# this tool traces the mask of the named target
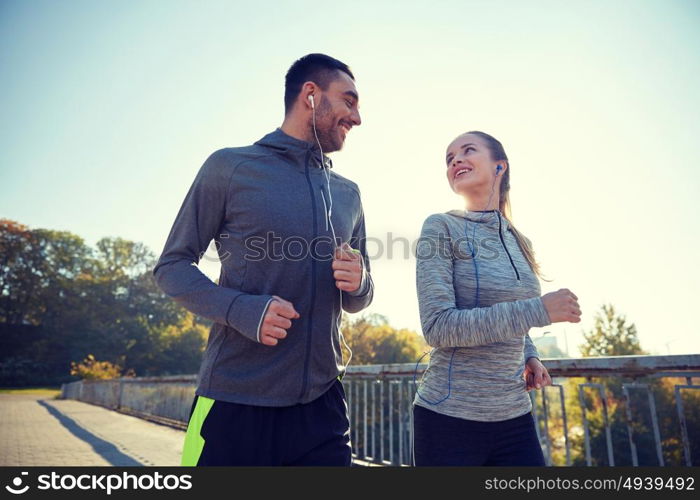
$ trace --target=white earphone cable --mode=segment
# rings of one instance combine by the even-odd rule
[[[334,252],[337,247],[337,240],[331,216],[332,214],[333,200],[330,188],[330,173],[324,159],[324,153],[319,139],[317,134],[315,114],[315,106],[313,100],[313,96],[309,96],[312,104],[312,122],[314,135],[320,151],[320,162],[326,181],[329,200],[326,215],[327,221],[330,226],[333,239]],[[342,307],[342,290],[339,290],[340,308],[340,313],[336,320],[336,325],[341,341],[349,353],[348,361],[344,365],[344,373],[351,362],[353,353],[345,339],[340,326],[343,308]]]

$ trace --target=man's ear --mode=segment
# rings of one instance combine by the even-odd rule
[[[313,109],[315,103],[316,105],[320,99],[320,94],[318,85],[315,82],[308,81],[303,84],[300,92],[299,99],[301,99],[302,105],[305,109]],[[313,105],[310,96],[314,97]]]

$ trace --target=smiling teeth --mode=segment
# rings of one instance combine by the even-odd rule
[[[470,172],[470,170],[466,169],[460,169],[455,175],[455,177],[461,175],[461,174]]]

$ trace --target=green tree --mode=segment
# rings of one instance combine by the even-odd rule
[[[405,329],[397,329],[389,325],[386,317],[376,314],[361,315],[350,321],[345,315],[341,323],[341,330],[347,343],[352,350],[352,357],[351,364],[355,365],[374,364],[403,363],[415,362],[428,347],[422,336],[413,331]]]
[[[626,317],[617,313],[612,304],[604,304],[596,314],[593,328],[584,334],[585,343],[579,347],[583,357],[637,355],[647,354],[640,346],[635,323],[628,324]],[[616,465],[631,465],[631,456],[628,441],[622,384],[633,380],[614,377],[593,378],[589,381],[602,384],[606,393],[608,416]],[[594,465],[607,465],[607,444],[602,401],[597,390],[588,388],[584,390],[583,398],[589,423],[591,454]],[[576,415],[582,419],[579,398],[579,385],[584,380],[574,380],[569,383],[569,407],[576,407]],[[574,436],[573,443],[580,448],[581,452],[574,460],[574,464],[585,464],[584,443],[584,436],[582,432]],[[640,433],[646,429],[639,428]]]
[[[68,232],[31,228],[4,218],[0,224],[0,385],[18,385],[40,383],[58,383],[68,380],[70,362],[90,355],[144,375],[196,372],[206,339],[206,331],[212,323],[188,312],[162,293],[155,284],[151,271],[157,260],[145,245],[118,238],[102,238],[94,249],[84,244],[82,238]]]
[[[631,382],[647,384],[655,399],[665,465],[682,465],[682,446],[674,396],[674,384],[684,382],[666,378],[661,379],[644,377],[634,379],[610,376],[599,377],[567,379],[564,383],[565,388],[567,413],[574,465],[585,465],[585,459],[582,414],[579,399],[579,385],[587,381],[602,384],[607,398],[609,426],[611,433],[613,453],[616,465],[633,465],[627,430],[627,408],[622,385]],[[646,355],[640,344],[634,323],[629,323],[624,315],[619,314],[612,305],[603,305],[597,314],[594,326],[589,332],[584,332],[585,343],[579,347],[584,356]],[[632,415],[630,423],[634,433],[639,465],[658,465],[647,393],[639,389],[630,389],[630,408]],[[593,465],[608,465],[607,444],[601,399],[597,390],[586,387],[584,391],[584,401],[589,426],[591,453]],[[685,413],[689,429],[700,429],[700,399],[690,390],[684,395]],[[550,421],[550,434],[556,436],[564,434],[560,421],[555,418]],[[691,436],[691,455],[700,457],[700,440]],[[559,441],[559,446],[555,446],[555,463],[563,464],[563,443]],[[558,402],[553,391],[548,391],[549,409],[555,409]]]
[[[624,315],[618,315],[612,304],[602,306],[601,310],[596,315],[593,329],[589,332],[584,332],[585,343],[579,347],[583,357],[596,356],[612,356],[646,354],[641,348],[637,335],[637,330],[634,324],[628,324]]]
[[[0,253],[2,260],[0,264],[0,322],[15,324],[50,324],[51,316],[61,309],[60,301],[65,297],[64,291],[67,285],[81,273],[84,266],[89,264],[86,258],[89,252],[82,239],[68,232],[43,230],[31,230],[25,226],[3,218],[0,222]]]

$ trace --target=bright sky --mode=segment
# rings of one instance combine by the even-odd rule
[[[643,347],[657,354],[700,353],[700,338],[694,312],[700,298],[700,266],[695,262],[700,241],[697,192],[700,187],[700,3],[696,1],[431,1],[275,2],[213,1],[130,1],[122,2],[1,0],[0,17],[0,215],[36,227],[72,231],[92,245],[103,236],[117,236],[144,242],[159,255],[181,202],[201,164],[217,148],[250,144],[282,123],[283,74],[295,59],[310,52],[325,52],[350,64],[357,78],[363,124],[349,134],[344,151],[334,154],[335,169],[361,186],[369,236],[386,242],[389,234],[414,240],[428,214],[463,207],[463,201],[451,192],[444,175],[444,149],[457,134],[476,128],[501,139],[511,161],[511,195],[515,225],[530,238],[551,283],[542,282],[543,293],[567,287],[579,296],[584,318],[580,324],[557,324],[530,332],[534,338],[549,330],[574,355],[601,304],[611,302],[637,326]],[[371,262],[377,292],[370,311],[387,315],[392,325],[420,330],[415,291],[415,260],[401,258],[401,244],[396,244],[393,258],[376,258]],[[216,277],[215,264],[205,270]]]

